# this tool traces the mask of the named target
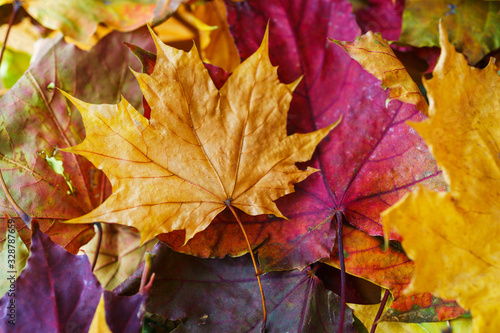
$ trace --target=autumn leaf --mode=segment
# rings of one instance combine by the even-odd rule
[[[285,197],[277,201],[278,207],[289,219],[285,225],[272,216],[248,219],[246,229],[252,244],[259,244],[259,260],[264,270],[301,268],[321,258],[329,257],[335,238],[335,211],[343,211],[348,222],[372,235],[383,235],[379,213],[395,202],[417,184],[441,188],[442,182],[435,164],[422,139],[405,123],[404,119],[423,119],[423,115],[412,107],[393,101],[386,109],[385,100],[387,96],[376,80],[353,61],[337,46],[323,43],[328,37],[347,40],[355,38],[359,31],[348,3],[344,1],[327,3],[315,2],[312,6],[303,1],[290,1],[285,5],[278,1],[227,2],[229,24],[242,58],[250,56],[257,47],[268,21],[271,21],[270,56],[272,62],[278,65],[278,73],[283,82],[292,82],[297,77],[303,75],[303,79],[295,91],[288,118],[288,132],[305,133],[324,126],[336,120],[342,115],[343,119],[338,128],[321,143],[312,161],[313,166],[322,170],[296,186],[296,193],[289,198]],[[231,255],[242,253],[245,247],[242,241],[238,243],[226,236],[237,233],[238,225],[222,214],[218,222],[194,239],[186,253],[220,256],[219,247],[230,251]],[[304,13],[299,17],[294,14],[299,12]],[[180,252],[185,250],[175,246]],[[254,29],[248,30],[250,24]]]
[[[90,326],[89,333],[120,333],[139,332],[142,328],[142,319],[145,312],[145,305],[151,286],[148,284],[144,290],[132,296],[121,296],[106,290],[102,293],[96,310]]]
[[[15,302],[15,307],[20,310],[16,317],[16,329],[22,331],[57,331],[65,327],[73,329],[78,328],[82,330],[89,327],[94,310],[97,306],[102,291],[96,279],[90,271],[90,265],[87,258],[82,256],[75,256],[68,253],[62,248],[56,245],[45,235],[40,232],[36,223],[34,223],[30,258],[27,266],[16,281]],[[2,320],[0,324],[4,331],[8,330],[9,311],[8,307],[11,297],[6,293],[0,301],[1,309],[0,316]],[[35,303],[32,299],[37,299],[40,303]]]
[[[424,82],[430,100],[429,119],[412,125],[426,141],[442,168],[449,184],[450,192],[434,192],[420,188],[383,214],[385,233],[394,227],[403,237],[403,246],[408,256],[415,261],[415,272],[407,292],[430,292],[440,297],[454,299],[466,309],[470,309],[473,317],[473,332],[497,331],[500,326],[500,318],[497,310],[500,302],[498,257],[500,246],[497,241],[500,231],[499,181],[500,175],[498,164],[500,133],[499,129],[500,89],[499,69],[491,60],[486,68],[481,70],[468,66],[465,57],[457,52],[449,42],[446,30],[440,25],[440,40],[442,51],[432,79]]]
[[[32,66],[9,92],[0,100],[0,167],[10,192],[19,206],[40,223],[41,230],[72,253],[77,253],[80,247],[91,239],[94,234],[92,225],[71,225],[60,223],[65,220],[83,215],[99,205],[110,193],[111,189],[103,174],[84,158],[59,152],[56,148],[80,143],[84,135],[84,127],[80,116],[54,87],[65,89],[80,98],[91,98],[102,103],[114,103],[120,91],[135,105],[140,105],[140,89],[127,67],[132,66],[139,69],[140,65],[132,54],[123,47],[122,41],[134,42],[141,39],[148,30],[144,28],[132,33],[126,34],[112,33],[89,52],[83,52],[72,45],[68,45],[61,40],[47,41],[45,45],[46,53],[39,56]],[[15,217],[17,231],[28,246],[31,232],[20,218]],[[12,216],[16,216],[2,192],[0,196],[0,207]],[[0,240],[4,241],[5,225],[0,223]],[[144,43],[144,48],[150,48],[153,42]],[[97,63],[102,70],[96,70]]]
[[[262,317],[261,312],[254,310],[259,308],[261,300],[254,292],[255,282],[252,262],[248,254],[239,258],[211,259],[203,259],[178,253],[171,250],[164,244],[158,243],[153,250],[154,257],[150,270],[157,273],[146,306],[146,311],[162,316],[171,320],[182,320],[182,326],[177,328],[178,332],[260,332]],[[335,332],[338,327],[340,307],[340,298],[332,292],[325,289],[324,285],[310,268],[301,271],[295,270],[291,271],[266,273],[261,279],[266,297],[268,315],[266,332]],[[117,288],[115,292],[125,295],[134,293],[138,290],[143,270],[141,266],[127,281]],[[350,309],[346,309],[344,332],[355,332]],[[204,301],[192,302],[202,297]]]
[[[29,18],[25,17],[18,24],[12,25],[10,32],[10,37],[7,42],[0,69],[0,75],[3,88],[11,88],[22,76],[30,64],[31,53],[33,55],[34,47],[34,43],[40,38],[40,34],[36,29],[34,25],[29,22]],[[3,24],[0,28],[0,40],[5,40],[5,36],[9,26],[9,24]]]
[[[348,42],[331,40],[340,46],[355,60],[361,64],[363,68],[382,81],[384,89],[389,88],[390,93],[387,102],[396,99],[402,102],[415,105],[417,109],[426,114],[428,106],[426,101],[419,89],[408,73],[405,67],[396,56],[386,40],[383,39],[380,34],[374,34],[371,31],[358,37],[352,42]]]
[[[102,224],[102,237],[97,234],[92,240],[81,248],[89,258],[91,262],[94,262],[97,248],[99,248],[99,253],[95,267],[93,271],[101,284],[106,290],[111,290],[116,287],[135,271],[139,264],[143,261],[145,253],[153,247],[155,243],[154,240],[140,247],[140,237],[139,233],[126,226],[109,224]]]
[[[449,321],[433,322],[420,321],[413,323],[414,322],[385,321],[382,319],[378,324],[375,332],[394,333],[439,333],[448,332],[445,330],[451,328],[453,333],[469,333],[472,327],[470,318],[460,318]],[[365,328],[369,331],[373,323],[380,306],[381,305],[370,305],[348,304],[353,310],[354,315],[364,324]],[[388,305],[385,309],[389,308],[389,303]]]
[[[466,313],[453,301],[444,301],[435,297],[428,293],[404,295],[403,291],[408,285],[414,270],[414,264],[405,254],[402,250],[391,245],[386,249],[382,240],[370,236],[365,233],[350,226],[344,226],[343,237],[345,267],[347,272],[370,281],[389,290],[392,295],[391,307],[383,315],[383,319],[389,321],[402,321],[409,322],[428,321],[441,321],[455,318]],[[331,258],[322,260],[323,263],[339,268],[338,250],[332,251]]]
[[[29,251],[19,236],[15,229],[8,229],[12,232],[8,232],[8,241],[4,242],[2,250],[0,254],[0,296],[6,293],[14,282],[11,277],[13,271],[18,275],[22,272],[26,265],[27,260],[29,256]]]
[[[398,40],[401,33],[402,17],[404,6],[404,0],[365,0],[361,1],[355,0],[351,0],[351,1],[356,19],[364,34],[369,31],[380,32],[384,39],[394,41]]]
[[[65,94],[77,107],[82,114],[87,136],[81,144],[63,150],[85,156],[108,176],[113,187],[113,193],[98,209],[67,223],[89,223],[93,221],[127,224],[139,229],[143,243],[159,234],[181,229],[186,229],[186,241],[207,227],[216,215],[230,205],[250,215],[268,214],[283,217],[273,201],[293,191],[293,183],[301,181],[316,170],[312,168],[302,171],[295,166],[295,162],[304,162],[310,158],[316,146],[336,124],[332,124],[321,130],[307,134],[286,135],[286,114],[294,85],[286,85],[279,82],[276,68],[272,66],[267,54],[267,36],[257,52],[234,71],[220,91],[216,89],[195,48],[188,53],[165,45],[153,34],[158,54],[152,75],[134,73],[151,108],[151,117],[149,121],[139,113],[123,98],[118,105],[91,105]]]
[[[49,237],[41,232],[36,221],[33,225],[33,235],[29,257],[27,265],[15,282],[14,295],[7,293],[0,299],[0,331],[9,333],[13,327],[20,332],[60,332],[73,331],[84,332],[89,329],[102,294],[106,305],[106,321],[113,332],[125,332],[127,327],[132,331],[137,331],[141,326],[148,289],[141,293],[128,297],[123,297],[107,291],[103,291],[96,278],[93,274],[87,257],[69,254],[65,249],[51,241]],[[12,312],[9,306],[14,303],[15,315],[11,316]],[[15,326],[8,322],[14,318]]]
[[[494,50],[500,48],[500,39],[497,32],[500,27],[499,19],[500,3],[493,1],[455,0],[406,0],[403,15],[403,25],[399,42],[419,47],[439,45],[438,23],[441,18],[450,36],[451,42],[469,58],[472,64],[479,62],[485,55]]]
[[[153,72],[156,62],[156,55],[143,49],[139,46],[127,43],[124,43],[134,54],[142,63],[142,72],[145,73],[150,74]],[[227,79],[231,74],[226,72],[221,68],[210,64],[204,63],[205,68],[207,69],[212,80],[216,88],[219,89],[223,86]],[[143,95],[143,101],[144,117],[150,120],[151,112],[151,108]]]
[[[278,64],[278,73],[283,82],[292,82],[296,77],[305,76],[294,93],[288,117],[288,132],[308,132],[334,122],[342,115],[339,131],[335,130],[320,145],[312,160],[313,166],[322,170],[295,186],[296,191],[293,196],[285,196],[277,201],[278,207],[289,220],[284,221],[271,215],[251,217],[243,216],[246,230],[251,243],[258,248],[261,269],[266,271],[302,268],[320,259],[329,257],[335,240],[335,210],[344,211],[348,222],[372,235],[383,235],[379,214],[417,184],[443,189],[444,185],[433,159],[421,138],[405,123],[405,119],[421,120],[425,117],[411,106],[392,101],[387,109],[385,103],[388,94],[380,88],[380,83],[346,55],[338,46],[324,43],[328,37],[338,39],[354,39],[359,29],[350,13],[351,7],[345,2],[307,4],[302,1],[288,2],[289,7],[278,1],[246,1],[239,3],[226,2],[230,27],[242,57],[249,57],[259,45],[267,23],[271,21],[270,55],[272,63]],[[222,258],[226,255],[237,256],[247,252],[247,246],[233,217],[223,211],[206,230],[196,235],[184,246],[184,234],[180,232],[158,235],[159,239],[178,251],[198,256]],[[304,26],[318,27],[319,23],[323,29],[312,29],[314,36]],[[303,10],[304,18],[293,15]],[[284,23],[274,25],[274,21]],[[248,30],[250,24],[254,29]]]
[[[215,28],[200,35],[200,45],[207,45],[201,48],[203,59],[209,63],[222,68],[231,73],[240,63],[239,55],[228,27],[226,8],[223,0],[216,0],[214,1],[208,1],[201,5],[194,6],[193,11],[193,15],[203,22]]]
[[[60,31],[65,35],[79,42],[87,42],[95,32],[99,24],[101,23],[115,30],[125,32],[134,30],[144,25],[148,21],[154,24],[163,20],[174,12],[179,4],[183,2],[182,0],[168,1],[168,2],[156,0],[132,0],[114,1],[109,3],[95,0],[88,1],[70,0],[44,1],[40,0],[23,0],[22,5],[30,15],[47,28]]]

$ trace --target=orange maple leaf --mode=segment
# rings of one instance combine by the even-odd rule
[[[123,98],[118,105],[94,105],[83,102],[65,93],[82,114],[87,136],[81,144],[63,150],[84,156],[107,175],[113,187],[113,193],[100,207],[85,215],[67,222],[74,223],[104,222],[125,224],[139,229],[143,243],[159,234],[186,229],[186,242],[197,233],[207,228],[216,215],[228,207],[237,207],[249,215],[270,214],[283,217],[273,201],[294,191],[294,185],[318,170],[311,168],[299,170],[294,163],[309,160],[318,144],[337,123],[311,133],[286,136],[286,119],[292,92],[298,81],[288,85],[279,82],[277,68],[272,66],[268,54],[268,37],[267,32],[260,48],[234,71],[220,91],[216,88],[202,62],[195,47],[188,53],[165,45],[152,33],[157,49],[157,61],[152,75],[134,73],[151,108],[151,120],[147,120]]]

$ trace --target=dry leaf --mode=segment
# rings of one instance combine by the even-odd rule
[[[125,226],[109,224],[104,224],[102,227],[102,240],[97,233],[92,240],[81,248],[89,258],[90,262],[94,262],[98,242],[100,241],[99,253],[95,267],[93,272],[103,287],[108,290],[112,290],[129,277],[143,260],[146,252],[151,250],[155,244],[155,240],[140,247],[140,234]]]
[[[81,112],[88,135],[81,144],[64,150],[84,156],[105,173],[111,181],[113,193],[101,206],[84,216],[68,221],[70,223],[87,223],[97,221],[126,224],[139,229],[143,243],[159,234],[182,229],[186,229],[186,241],[207,227],[215,216],[230,205],[251,215],[272,214],[283,217],[273,200],[295,191],[293,185],[317,170],[312,168],[302,171],[294,163],[310,160],[316,146],[336,124],[308,134],[286,135],[286,117],[295,84],[286,85],[279,82],[276,69],[268,58],[267,33],[259,50],[238,67],[220,90],[216,88],[202,62],[195,47],[188,53],[165,45],[153,34],[157,49],[157,61],[152,75],[135,73],[146,99],[151,108],[151,117],[149,122],[124,99],[117,105],[91,105],[65,94]]]
[[[363,68],[382,81],[383,89],[389,88],[390,90],[388,101],[395,99],[407,103],[415,105],[417,109],[426,114],[428,106],[416,83],[412,80],[405,67],[396,56],[387,42],[380,34],[369,31],[365,34],[358,37],[352,42],[348,42],[331,40],[340,46],[355,60],[361,64]]]
[[[500,161],[500,80],[499,69],[492,61],[482,70],[468,66],[464,56],[458,53],[448,41],[447,33],[440,24],[440,38],[442,53],[431,80],[424,82],[430,99],[429,119],[413,126],[427,142],[443,170],[450,187],[450,192],[434,192],[420,188],[383,214],[385,232],[393,228],[402,235],[404,248],[410,258],[415,261],[415,274],[407,292],[430,292],[443,298],[454,299],[465,309],[470,309],[473,316],[473,332],[494,332],[500,330],[500,316],[498,310],[500,303],[500,254]]]
[[[382,321],[378,323],[375,333],[440,333],[447,332],[446,330],[449,326],[453,331],[453,333],[469,333],[471,330],[471,322],[470,318],[460,318],[449,321],[431,322],[422,322],[418,323],[406,322],[396,322]],[[360,320],[368,331],[370,330],[381,304],[370,305],[350,304],[348,305],[353,311],[354,315]],[[388,308],[390,304],[388,303],[385,309]]]

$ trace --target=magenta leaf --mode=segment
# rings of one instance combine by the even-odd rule
[[[352,8],[347,0],[328,1],[324,0],[308,1],[249,0],[244,2],[227,2],[229,27],[242,57],[246,58],[257,49],[268,23],[270,32],[270,59],[277,66],[281,81],[291,82],[302,76],[302,80],[295,91],[288,119],[290,132],[309,132],[327,125],[342,117],[340,125],[320,144],[310,165],[322,170],[296,186],[296,193],[283,200],[277,202],[280,209],[290,220],[283,224],[282,233],[290,233],[286,243],[276,242],[273,237],[268,241],[273,247],[273,257],[259,251],[260,263],[267,269],[282,269],[301,266],[328,255],[333,246],[335,230],[331,230],[331,222],[336,212],[343,212],[347,222],[371,235],[383,235],[379,214],[398,200],[413,187],[418,184],[433,188],[440,188],[443,183],[435,162],[422,139],[406,122],[423,120],[424,116],[412,106],[393,101],[386,107],[387,92],[380,87],[380,82],[364,70],[337,46],[329,43],[327,38],[342,40],[351,40],[361,33],[351,12]],[[399,239],[399,235],[393,234],[392,239]],[[277,263],[274,258],[281,258]]]
[[[203,259],[174,252],[160,242],[153,250],[154,257],[151,268],[156,275],[146,307],[147,311],[165,317],[170,320],[182,320],[182,324],[175,332],[259,332],[262,324],[262,313],[261,300],[249,254],[238,258],[212,259]],[[307,268],[302,271],[274,272],[263,274],[261,278],[265,295],[268,314],[266,332],[336,332],[341,299],[332,292],[325,289],[320,279],[316,277],[313,270]],[[123,294],[135,293],[139,286],[142,267],[114,291]],[[343,332],[354,332],[352,313],[348,309]]]
[[[370,31],[382,33],[382,38],[393,41],[397,41],[401,33],[402,17],[404,6],[404,0],[369,0],[354,12],[357,21],[360,26],[363,33]]]

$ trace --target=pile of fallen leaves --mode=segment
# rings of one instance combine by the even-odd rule
[[[180,1],[132,0],[116,1],[0,1],[0,34],[9,34],[0,66],[0,78],[4,94],[0,102],[0,163],[3,193],[0,203],[6,221],[1,225],[0,282],[0,332],[412,332],[494,332],[499,330],[500,228],[500,69],[494,62],[500,54],[500,2],[465,0],[308,0]]]

